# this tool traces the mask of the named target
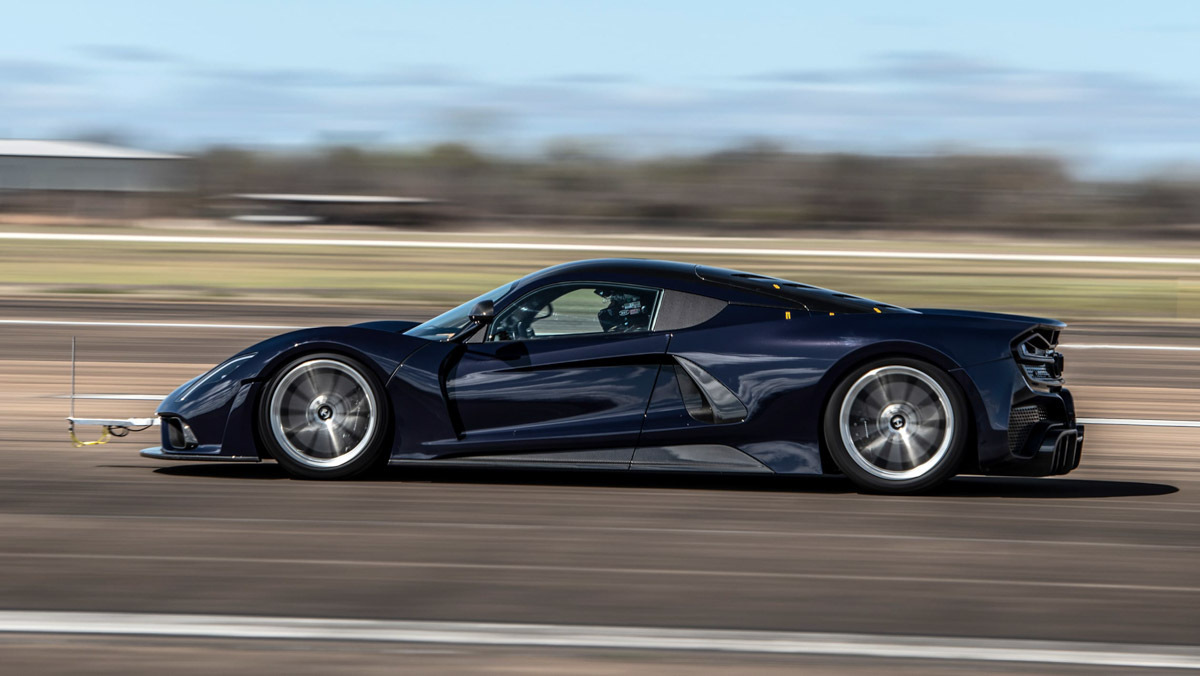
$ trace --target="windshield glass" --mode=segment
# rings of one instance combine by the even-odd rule
[[[437,341],[444,341],[463,329],[470,323],[469,314],[476,304],[483,300],[498,300],[510,291],[515,282],[511,282],[498,288],[483,294],[459,306],[433,318],[405,332],[406,335]]]

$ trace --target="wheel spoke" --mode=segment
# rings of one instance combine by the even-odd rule
[[[880,449],[884,448],[888,442],[888,437],[884,435],[880,434],[871,441],[863,445],[859,446],[860,452],[867,456],[878,458]]]
[[[329,373],[329,381],[328,391],[344,398],[346,393],[354,389],[353,382],[346,375],[339,371],[334,371]]]
[[[941,408],[931,399],[929,404],[916,408],[917,412],[923,423],[929,424],[938,422],[944,419]]]
[[[903,437],[899,439],[900,445],[903,449],[903,459],[902,466],[906,469],[911,469],[919,465],[921,461],[921,454],[914,447],[912,438],[908,437]]]
[[[915,402],[916,397],[920,395],[923,391],[915,382],[906,379],[903,382],[901,394],[899,401],[910,402],[910,403]]]
[[[880,385],[884,392],[887,402],[891,403],[904,400],[899,395],[898,386],[894,383],[894,378],[889,377],[882,379]]]
[[[912,437],[925,447],[935,447],[935,443],[940,441],[938,430],[930,426],[922,425],[915,430]]]
[[[888,403],[888,397],[886,392],[882,383],[877,382],[866,389],[867,395],[865,405],[869,407],[880,408],[884,406]]]
[[[344,452],[342,444],[338,434],[336,432],[335,427],[331,425],[326,425],[326,432],[334,455],[340,455]]]
[[[292,436],[303,444],[307,448],[317,452],[324,452],[320,444],[321,430],[319,425],[307,425]]]

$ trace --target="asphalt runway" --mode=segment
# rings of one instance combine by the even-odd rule
[[[162,393],[272,331],[69,326],[0,325],[0,447],[5,467],[0,483],[0,610],[210,614],[255,616],[848,633],[871,636],[1079,641],[1094,645],[1195,646],[1200,638],[1200,429],[1092,426],[1080,470],[1056,479],[958,478],[936,494],[913,497],[861,495],[842,478],[717,477],[436,470],[392,471],[374,480],[339,483],[288,481],[274,465],[181,464],[141,459],[135,451],[156,441],[153,431],[87,450],[71,447],[65,429],[69,336],[78,338],[80,393]],[[434,672],[724,673],[738,671],[845,673],[1130,673],[1132,668],[976,660],[736,653],[678,650],[449,644],[0,633],[0,672],[132,673],[210,673],[216,670],[328,673],[332,670]],[[1081,350],[1068,354],[1068,378],[1084,416],[1200,420],[1200,352]],[[385,318],[416,318],[421,308],[360,306],[290,308],[168,303],[6,301],[0,305],[3,318],[312,325]],[[1200,339],[1181,328],[1114,324],[1077,327],[1063,342],[1200,346]],[[149,414],[151,402],[81,401],[80,415]]]

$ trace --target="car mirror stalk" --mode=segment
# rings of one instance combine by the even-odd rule
[[[447,342],[464,342],[479,331],[491,323],[494,318],[494,303],[490,300],[484,300],[477,303],[472,309],[469,314],[469,324],[449,338]]]

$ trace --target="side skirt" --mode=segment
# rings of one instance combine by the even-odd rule
[[[391,459],[388,464],[392,466],[422,466],[520,468],[571,470],[627,470],[657,472],[666,471],[773,474],[772,470],[747,454],[728,446],[716,444],[697,444],[666,447],[639,448],[631,460],[625,459],[620,460],[604,459],[619,455],[629,459],[629,449],[616,453],[609,451],[577,451],[454,457],[442,459]]]

